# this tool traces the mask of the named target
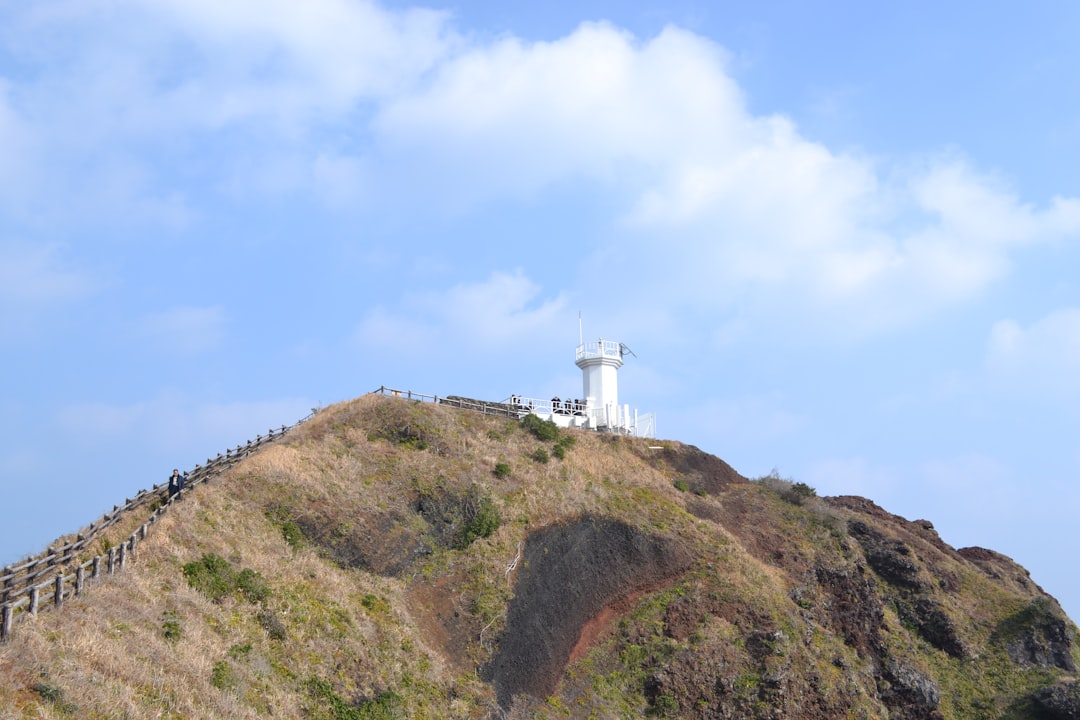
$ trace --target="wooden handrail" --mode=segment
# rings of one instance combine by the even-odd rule
[[[34,614],[43,607],[62,607],[65,599],[81,596],[88,582],[100,579],[103,564],[109,574],[125,568],[129,560],[134,560],[138,543],[148,537],[151,528],[165,511],[174,504],[176,497],[161,498],[167,484],[154,484],[150,490],[141,490],[132,498],[125,499],[124,506],[117,506],[77,534],[76,540],[48,549],[17,564],[4,567],[0,575],[0,643],[10,638],[14,622],[24,614]],[[205,465],[197,465],[188,473],[183,494],[221,474],[265,444],[275,441],[315,415],[314,411],[290,426],[282,425],[280,429],[270,429],[267,435],[258,435],[247,443],[207,461]],[[77,553],[87,547],[99,533],[117,523],[124,515],[162,498],[162,504],[154,509],[147,520],[121,544],[65,570],[66,566],[77,558]],[[50,576],[48,580],[35,582],[44,575]]]

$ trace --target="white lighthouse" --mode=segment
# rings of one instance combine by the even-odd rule
[[[594,342],[581,341],[577,348],[575,364],[583,371],[582,397],[578,399],[563,399],[557,396],[549,400],[513,395],[502,403],[520,416],[535,414],[562,427],[577,427],[642,437],[655,437],[655,418],[653,414],[639,414],[628,405],[620,405],[618,393],[618,370],[623,364],[625,354],[633,354],[623,343],[601,339]]]
[[[618,402],[618,370],[623,364],[624,345],[614,341],[606,341],[602,338],[595,342],[583,342],[577,347],[575,364],[583,371],[583,393],[588,411],[590,423],[593,427],[620,428],[626,425]]]

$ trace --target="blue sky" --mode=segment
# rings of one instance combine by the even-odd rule
[[[930,519],[950,545],[984,545],[1014,558],[1080,619],[1079,543],[1073,524],[1080,509],[1080,164],[1079,7],[1063,0],[1007,9],[1004,4],[914,2],[887,8],[859,3],[643,2],[380,4],[353,1],[41,0],[0,3],[0,419],[0,562],[12,562],[85,525],[134,492],[314,408],[386,386],[491,399],[579,395],[582,377],[573,364],[580,312],[587,336],[622,340],[637,353],[620,372],[620,399],[658,417],[658,435],[698,445],[751,476],[777,471],[827,494],[862,494],[904,517]]]

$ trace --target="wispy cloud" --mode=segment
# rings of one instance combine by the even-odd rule
[[[38,323],[44,313],[61,310],[70,303],[93,292],[100,283],[88,273],[74,267],[67,257],[66,249],[58,244],[34,244],[0,241],[0,342],[9,341],[39,332]]]
[[[143,331],[159,351],[188,355],[202,353],[213,349],[218,346],[225,334],[227,321],[224,309],[218,306],[207,307],[180,306],[146,316],[143,325]]]
[[[370,311],[357,327],[355,337],[361,345],[388,349],[397,348],[406,356],[422,348],[440,348],[470,346],[475,350],[488,351],[501,348],[526,352],[529,347],[549,336],[556,324],[565,320],[566,302],[562,296],[542,298],[542,289],[521,272],[511,273],[495,272],[486,281],[459,284],[442,291],[418,293],[405,297],[400,306],[392,310],[377,308]]]
[[[1069,307],[1060,309],[1026,326],[1012,319],[1001,320],[992,327],[988,344],[987,362],[991,382],[1007,387],[1012,392],[1035,392],[1041,395],[1054,397],[1063,392],[1072,393],[1080,390],[1080,308]]]
[[[271,429],[300,420],[310,412],[313,403],[305,399],[286,398],[249,402],[217,402],[202,400],[182,391],[167,389],[144,401],[129,403],[84,403],[65,406],[57,412],[53,423],[73,447],[108,446],[118,441],[133,443],[160,452],[199,446],[224,451],[226,445],[244,442]]]

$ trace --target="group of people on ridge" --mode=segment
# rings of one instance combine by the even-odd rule
[[[584,400],[578,399],[568,399],[563,401],[557,396],[552,399],[552,410],[554,414],[575,415],[582,416],[585,414],[586,404]]]
[[[585,416],[586,408],[586,401],[581,399],[568,399],[564,401],[557,396],[554,396],[551,402],[552,412],[555,414]],[[526,400],[519,396],[515,395],[511,395],[510,404],[516,409],[532,412],[534,407],[532,400]]]

